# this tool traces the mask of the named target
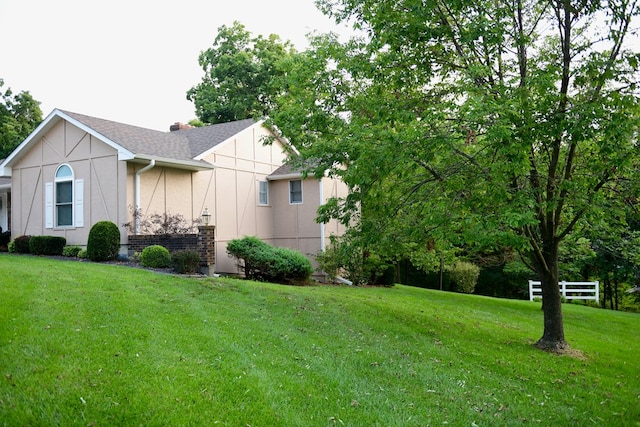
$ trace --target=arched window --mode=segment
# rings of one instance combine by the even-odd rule
[[[50,229],[56,227],[84,227],[84,209],[83,204],[84,192],[83,179],[75,179],[74,171],[69,164],[62,164],[56,170],[54,177],[54,182],[45,182],[45,228]]]
[[[73,226],[73,186],[74,176],[73,171],[69,165],[63,164],[57,170],[55,176],[55,223],[57,227]]]

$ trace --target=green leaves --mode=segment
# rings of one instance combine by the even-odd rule
[[[266,38],[262,36],[253,37],[237,20],[231,27],[221,26],[212,47],[200,53],[199,63],[204,72],[202,82],[187,91],[187,99],[195,103],[197,117],[205,123],[220,123],[267,115],[272,105],[272,99],[280,89],[273,82],[284,73],[280,64],[295,52],[290,42],[282,42],[279,37],[273,34]]]
[[[4,92],[1,90],[4,85],[4,80],[0,78],[0,159],[7,157],[35,128],[42,120],[42,113],[39,107],[39,102],[33,99],[29,92],[24,91],[14,95],[11,89],[7,88]]]

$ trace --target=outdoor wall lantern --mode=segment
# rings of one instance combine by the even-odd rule
[[[207,207],[206,206],[202,214],[202,218],[205,226],[209,225],[209,220],[210,222],[211,215],[209,212]]]

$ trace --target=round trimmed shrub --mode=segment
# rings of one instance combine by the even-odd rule
[[[105,261],[115,259],[119,252],[120,246],[120,232],[117,225],[110,221],[100,221],[93,225],[90,231],[87,244],[87,257],[93,261]]]
[[[157,268],[165,268],[169,266],[171,262],[171,257],[169,251],[164,247],[160,245],[152,245],[145,248],[142,252],[140,258],[142,265],[146,267]]]
[[[454,285],[454,289],[458,292],[471,294],[474,292],[480,272],[480,268],[474,264],[464,261],[460,261],[455,264],[449,273],[452,281]]]

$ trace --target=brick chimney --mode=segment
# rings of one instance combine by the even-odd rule
[[[180,130],[189,129],[195,128],[196,127],[191,125],[178,122],[173,123],[175,124],[170,125],[170,131],[176,131]]]

